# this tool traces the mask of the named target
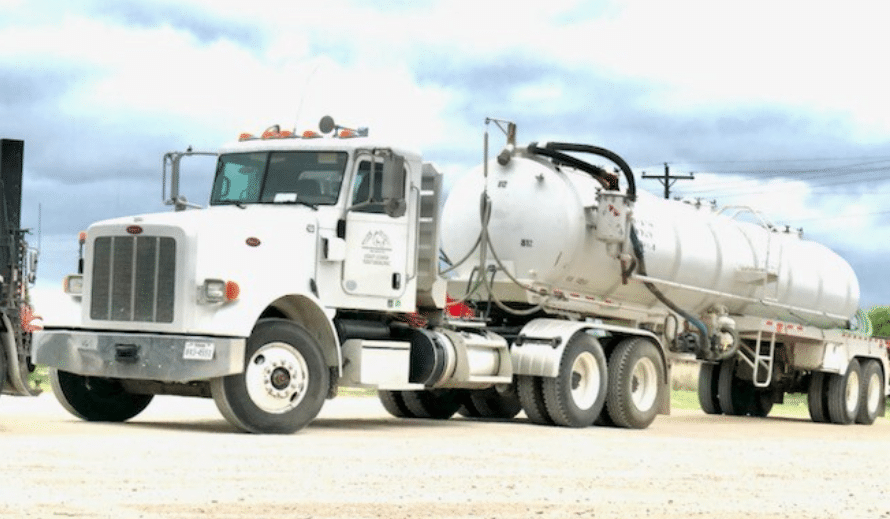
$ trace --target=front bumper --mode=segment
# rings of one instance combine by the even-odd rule
[[[246,343],[245,338],[210,337],[61,330],[45,330],[34,334],[32,362],[79,375],[167,382],[187,382],[208,379],[243,372]]]

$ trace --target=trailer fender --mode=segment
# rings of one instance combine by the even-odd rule
[[[547,377],[557,377],[559,370],[559,365],[565,348],[572,336],[579,332],[588,333],[596,339],[608,335],[614,335],[646,337],[656,345],[662,357],[665,380],[669,380],[668,365],[663,345],[656,335],[648,331],[635,328],[587,322],[569,321],[542,318],[533,320],[525,325],[512,345],[511,354],[514,374]]]

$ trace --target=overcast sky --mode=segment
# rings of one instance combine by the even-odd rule
[[[273,123],[299,130],[315,128],[320,117],[329,113],[342,123],[370,127],[372,134],[420,149],[449,176],[459,175],[480,161],[485,117],[517,121],[520,141],[566,140],[601,145],[621,154],[638,173],[659,174],[668,162],[672,173],[696,177],[675,183],[674,194],[758,207],[775,223],[803,227],[806,237],[823,242],[848,259],[860,277],[863,307],[890,303],[890,276],[886,276],[890,211],[890,73],[885,52],[890,48],[890,3],[881,1],[597,1],[550,0],[546,3],[455,1],[342,2],[189,0],[142,2],[0,0],[0,137],[25,140],[23,226],[38,229],[38,206],[42,208],[39,287],[59,287],[62,276],[76,268],[76,234],[96,219],[161,210],[161,160],[164,152],[187,148],[212,150],[244,131],[259,132]],[[193,201],[206,203],[213,164],[206,161],[189,169],[184,192]],[[637,180],[641,188],[661,193],[656,180]]]

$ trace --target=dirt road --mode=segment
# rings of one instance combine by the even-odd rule
[[[50,394],[35,398],[0,397],[0,517],[129,518],[177,517],[250,518],[572,518],[690,517],[749,518],[890,518],[890,420],[881,417],[876,425],[840,427],[787,418],[751,419],[708,416],[687,410],[661,417],[647,430],[633,431],[605,428],[571,429],[535,426],[526,422],[408,421],[389,418],[376,399],[342,397],[328,402],[319,419],[303,432],[290,436],[260,436],[237,433],[219,416],[212,401],[159,396],[141,416],[126,424],[81,423],[63,411]]]

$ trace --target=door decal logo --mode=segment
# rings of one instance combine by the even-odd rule
[[[368,232],[362,243],[362,247],[364,250],[363,263],[367,265],[388,266],[391,264],[391,260],[390,255],[392,248],[389,237],[381,230]]]

